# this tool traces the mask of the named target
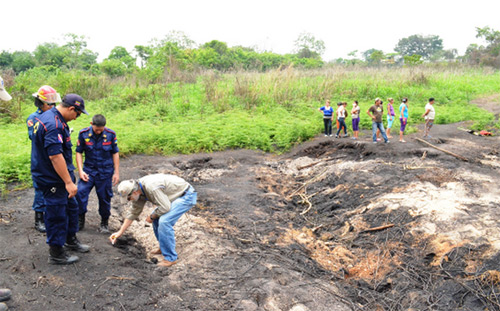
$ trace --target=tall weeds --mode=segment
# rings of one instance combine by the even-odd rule
[[[31,94],[44,84],[50,84],[62,94],[74,92],[84,96],[89,114],[103,113],[108,121],[108,126],[117,132],[121,153],[157,153],[168,154],[223,150],[229,148],[249,148],[278,152],[286,150],[295,144],[311,138],[322,130],[321,115],[317,110],[327,98],[334,102],[359,100],[361,108],[361,128],[370,128],[370,121],[365,112],[377,97],[384,99],[391,97],[398,101],[405,96],[410,99],[410,125],[422,122],[423,108],[429,97],[436,98],[436,123],[448,123],[471,119],[476,121],[475,126],[484,128],[494,122],[494,115],[469,104],[475,97],[499,93],[500,74],[491,70],[453,66],[402,68],[380,68],[333,66],[318,70],[299,70],[290,66],[264,73],[243,71],[228,73],[205,71],[184,73],[172,65],[170,72],[156,83],[140,73],[117,79],[77,71],[63,72],[53,68],[37,68],[14,77],[6,82],[14,99],[8,105],[0,107],[0,124],[2,128],[0,139],[0,182],[9,182],[17,180],[29,182],[30,147],[24,120],[34,109]],[[90,117],[83,116],[70,124],[76,131],[90,124]],[[8,73],[2,73],[2,77],[9,79]]]

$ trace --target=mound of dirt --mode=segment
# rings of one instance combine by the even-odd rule
[[[475,136],[457,129],[464,124],[434,126],[430,144],[465,157],[466,161],[417,141],[418,134],[407,136],[407,143],[372,144],[369,133],[365,132],[359,141],[319,137],[279,156],[244,150],[170,157],[136,155],[121,160],[121,179],[135,178],[152,173],[169,173],[178,175],[190,181],[198,191],[199,203],[176,224],[178,263],[170,268],[158,268],[149,254],[157,245],[150,225],[143,220],[136,222],[114,247],[98,229],[97,199],[93,192],[90,199],[87,226],[78,234],[81,241],[92,246],[91,252],[80,256],[82,261],[70,266],[52,266],[47,263],[48,250],[44,236],[33,229],[32,189],[11,192],[0,204],[0,286],[13,289],[13,298],[8,303],[12,310],[352,310],[498,310],[500,275],[498,261],[500,247],[498,169],[498,138]],[[112,229],[119,229],[125,208],[114,197],[111,224]]]

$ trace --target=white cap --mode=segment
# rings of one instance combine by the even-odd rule
[[[4,101],[8,101],[12,99],[12,98],[5,89],[4,82],[1,76],[0,77],[0,99]]]
[[[120,196],[120,201],[123,205],[124,204],[128,202],[128,196],[133,192],[136,187],[136,182],[133,180],[126,180],[124,181],[123,181],[119,184],[117,189]]]

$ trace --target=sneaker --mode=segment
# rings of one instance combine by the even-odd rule
[[[381,141],[381,139],[379,138],[377,138],[377,141]]]
[[[407,142],[405,140],[401,140],[398,142],[405,143]]]
[[[344,137],[345,138],[350,136],[348,134],[344,134],[343,138]]]
[[[386,143],[386,144],[391,142],[388,140],[384,142]]]
[[[1,302],[0,305],[0,311],[4,311],[8,310],[8,307],[5,303]]]
[[[374,144],[377,144],[377,141],[373,141]]]
[[[324,136],[327,137],[329,136],[325,134]]]
[[[339,138],[339,136],[337,135],[335,135],[335,138]]]
[[[327,136],[332,137],[331,133],[330,135]]]

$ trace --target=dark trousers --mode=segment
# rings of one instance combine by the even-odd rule
[[[342,128],[344,129],[344,134],[347,134],[345,119],[346,118],[338,118],[339,123],[339,127],[338,130],[336,134],[338,136]]]
[[[110,216],[111,203],[111,199],[113,195],[112,188],[112,177],[107,178],[103,179],[97,179],[89,174],[89,182],[84,182],[83,180],[79,180],[78,185],[77,201],[79,206],[79,214],[83,214],[87,212],[87,208],[89,195],[92,189],[95,188],[99,203],[99,213],[102,219],[108,219]]]
[[[47,244],[57,246],[63,246],[66,241],[67,236],[75,234],[78,230],[78,205],[75,198],[68,199],[68,193],[63,184],[62,186],[56,187],[44,188],[43,194],[46,206],[45,219],[45,223],[47,231]]]
[[[324,118],[324,123],[325,135],[331,135],[332,133],[332,122],[331,118]]]
[[[37,183],[33,180],[33,186],[35,190],[34,203],[33,201],[32,209],[36,212],[45,212],[45,204],[43,196],[43,191],[38,187]]]

